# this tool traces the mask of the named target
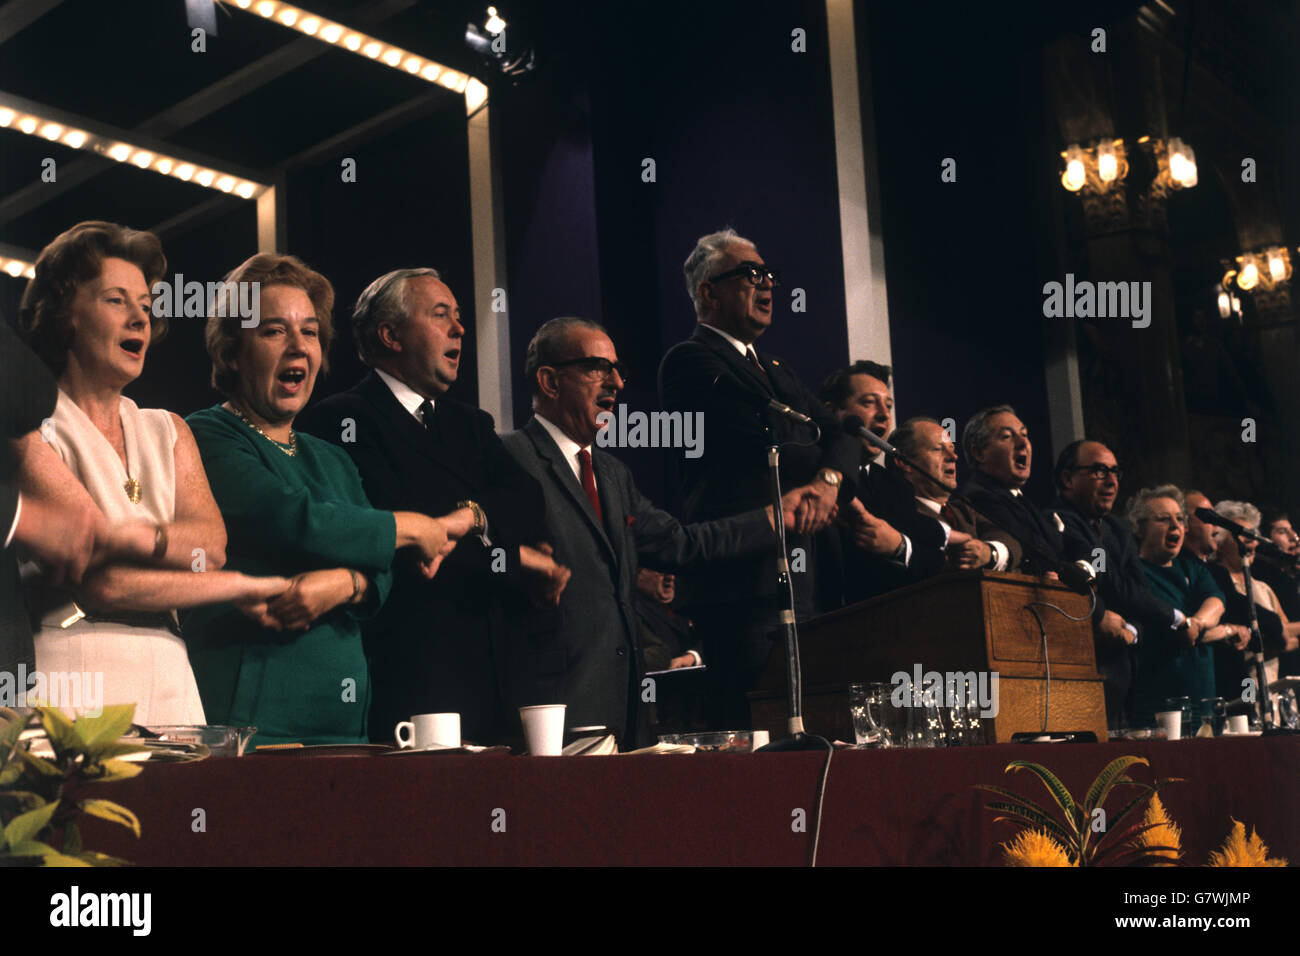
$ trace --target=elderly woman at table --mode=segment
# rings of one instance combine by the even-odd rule
[[[1140,725],[1154,725],[1154,713],[1165,710],[1168,697],[1190,697],[1194,707],[1217,694],[1212,650],[1207,641],[1224,636],[1221,630],[1215,631],[1224,612],[1224,598],[1207,569],[1183,545],[1187,524],[1184,495],[1175,485],[1164,485],[1138,491],[1130,505],[1129,516],[1136,528],[1142,567],[1152,593],[1184,614],[1175,629],[1148,632],[1138,646],[1138,669],[1135,687],[1135,716]]]
[[[68,709],[92,709],[99,704],[134,703],[137,724],[204,724],[205,716],[174,610],[222,600],[249,608],[287,590],[288,580],[277,577],[259,579],[221,570],[227,537],[189,429],[179,417],[162,409],[141,409],[121,391],[142,373],[147,353],[166,331],[166,316],[153,314],[150,288],[167,266],[156,236],[95,220],[79,224],[60,235],[41,252],[20,306],[22,336],[53,371],[59,388],[54,416],[21,442],[19,486],[34,497],[74,510],[93,512],[97,524],[95,557],[78,590],[64,589],[46,574],[28,577],[27,605],[40,626],[34,635],[37,671],[47,675],[103,675],[102,700],[71,700],[49,700]]]
[[[378,612],[391,584],[390,567],[396,549],[416,548],[425,574],[432,577],[442,559],[475,524],[475,515],[466,507],[441,517],[373,509],[367,501],[357,469],[345,451],[293,429],[294,420],[308,402],[318,375],[327,370],[334,293],[329,281],[294,257],[259,253],[226,275],[223,295],[206,324],[206,344],[212,363],[212,383],[227,401],[188,417],[229,533],[228,565],[250,573],[294,576],[289,591],[266,605],[260,627],[222,609],[202,609],[188,618],[184,627],[206,709],[222,723],[257,725],[256,743],[364,743],[370,683],[358,622]],[[240,316],[240,303],[255,303],[253,316]]]

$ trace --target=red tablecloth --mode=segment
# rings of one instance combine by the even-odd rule
[[[100,821],[87,821],[85,845],[146,865],[804,865],[808,862],[824,753],[536,758],[419,755],[313,759],[277,756],[213,759],[189,765],[152,765],[136,779],[94,787],[98,795],[128,805],[142,820],[142,840]],[[1254,738],[1084,745],[999,746],[931,751],[836,751],[829,771],[818,860],[819,865],[988,865],[1000,863],[999,843],[1015,832],[982,806],[990,796],[972,788],[975,783],[1000,783],[1045,805],[1051,801],[1035,777],[1002,773],[1009,760],[1029,759],[1048,765],[1078,797],[1108,760],[1125,753],[1147,757],[1152,767],[1131,770],[1135,778],[1186,777],[1164,793],[1165,806],[1182,829],[1187,862],[1200,865],[1228,834],[1232,816],[1257,830],[1273,852],[1300,864],[1300,823],[1293,800],[1300,777],[1300,738]]]

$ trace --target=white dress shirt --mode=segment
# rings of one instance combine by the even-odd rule
[[[555,442],[580,485],[582,484],[580,465],[578,458],[578,453],[583,450],[590,452],[591,445],[581,446],[570,438],[556,425],[540,414],[535,414],[538,420]],[[593,482],[595,481],[593,461]]]
[[[997,541],[987,540],[983,542],[988,545],[996,558],[993,570],[1006,571],[1009,559],[1009,550],[1006,545]],[[951,534],[951,529],[941,517],[942,503],[935,500],[918,495],[916,499],[919,504],[933,515],[945,528],[947,533]]]
[[[420,423],[424,424],[419,408],[427,400],[403,382],[383,370],[375,369],[376,373],[387,386],[401,405]],[[434,400],[429,399],[430,407],[434,407]]]

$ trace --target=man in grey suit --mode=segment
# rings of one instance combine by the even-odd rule
[[[627,467],[612,455],[592,447],[624,383],[624,371],[610,338],[599,324],[578,318],[559,318],[545,323],[529,344],[524,371],[533,391],[534,416],[523,428],[503,437],[508,452],[542,485],[555,560],[573,571],[559,605],[556,626],[544,635],[535,634],[510,654],[508,692],[514,706],[565,702],[567,728],[603,724],[616,734],[624,748],[647,743],[648,722],[642,702],[641,654],[636,621],[636,575],[641,563],[665,570],[686,570],[705,562],[754,554],[777,546],[769,507],[713,521],[685,526],[640,494]],[[783,502],[783,520],[791,527],[800,494],[790,493]]]

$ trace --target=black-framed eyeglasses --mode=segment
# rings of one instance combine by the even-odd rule
[[[554,363],[549,366],[556,369],[571,367],[589,376],[605,378],[612,372],[616,372],[625,383],[628,379],[628,368],[623,362],[611,362],[603,357],[585,356]]]
[[[1096,465],[1076,466],[1068,470],[1079,472],[1078,471],[1086,472],[1091,478],[1098,480],[1104,480],[1109,475],[1113,475],[1116,481],[1122,480],[1123,470],[1118,466],[1110,467],[1098,464]]]
[[[714,282],[737,277],[746,277],[752,285],[759,286],[765,277],[773,287],[780,286],[780,269],[773,269],[759,263],[751,262],[744,262],[734,268],[710,277],[705,281]]]

